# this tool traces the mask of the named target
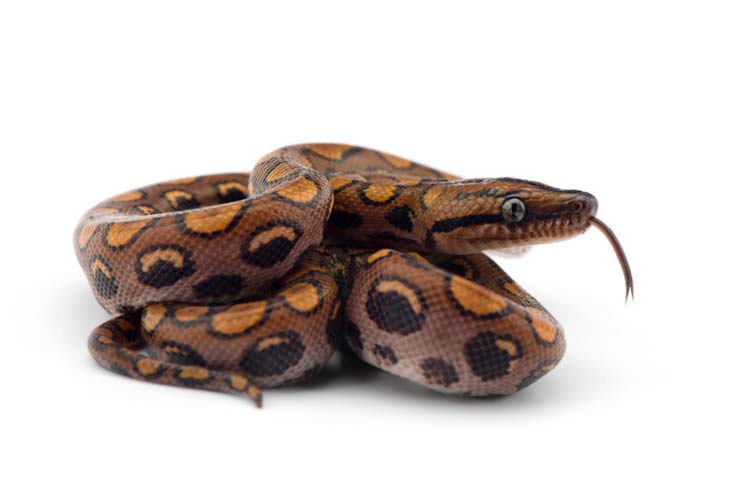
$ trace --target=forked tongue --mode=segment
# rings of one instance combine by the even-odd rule
[[[633,279],[630,267],[623,249],[622,246],[612,230],[600,220],[594,217],[590,217],[590,223],[602,232],[608,240],[615,251],[621,267],[625,281],[626,289],[626,303],[629,296],[634,299]]]

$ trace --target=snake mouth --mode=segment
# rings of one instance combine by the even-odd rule
[[[583,233],[588,229],[592,217],[584,213],[565,216],[552,217],[548,219],[538,220],[525,227],[520,227],[517,229],[509,229],[505,236],[506,239],[514,242],[521,241],[526,241],[531,244],[539,244],[559,241],[574,237]]]
[[[499,224],[487,225],[483,227],[473,227],[481,234],[473,236],[462,235],[455,246],[465,245],[469,247],[471,251],[466,253],[495,249],[500,249],[522,245],[533,245],[551,243],[575,237],[585,232],[590,227],[590,217],[584,213],[536,220],[526,226],[510,227]]]
[[[625,299],[628,300],[629,297],[634,300],[634,293],[632,272],[623,248],[613,231],[605,224],[597,218],[592,216],[588,222],[603,233],[610,243],[616,254],[622,270],[625,282],[626,290],[626,294]]]

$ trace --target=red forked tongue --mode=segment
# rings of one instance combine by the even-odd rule
[[[602,232],[606,237],[615,251],[621,267],[624,276],[626,288],[626,303],[629,295],[633,300],[634,298],[633,279],[629,263],[628,262],[623,249],[619,241],[612,230],[600,220],[594,217],[590,217],[590,223]]]

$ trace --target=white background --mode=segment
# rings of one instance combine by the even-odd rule
[[[2,342],[0,418],[3,496],[536,496],[732,496],[747,495],[748,355],[747,169],[750,161],[750,17],[744,2],[430,2],[298,2],[151,2],[2,2],[0,9],[0,164],[2,168]],[[84,343],[90,330],[107,317],[94,301],[72,251],[72,232],[81,213],[105,197],[152,182],[199,173],[249,170],[259,156],[281,145],[305,141],[340,141],[380,148],[469,177],[515,176],[593,192],[600,200],[599,216],[614,228],[629,255],[635,278],[636,301],[624,306],[620,270],[605,238],[593,230],[575,240],[536,248],[525,258],[502,264],[558,317],[567,330],[568,350],[562,364],[526,391],[505,399],[470,400],[443,396],[365,366],[333,364],[319,379],[303,386],[267,392],[264,410],[232,396],[141,383],[105,372],[89,357]]]

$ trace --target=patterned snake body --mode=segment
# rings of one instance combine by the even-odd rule
[[[262,158],[250,174],[211,175],[156,184],[108,199],[85,214],[75,232],[76,253],[99,303],[111,313],[121,315],[96,328],[89,338],[89,349],[98,363],[111,371],[149,381],[247,394],[260,405],[261,388],[290,384],[310,377],[323,367],[337,349],[349,349],[366,362],[439,391],[477,396],[513,393],[538,379],[560,362],[565,346],[562,329],[550,314],[481,251],[555,241],[581,234],[592,224],[603,230],[619,253],[629,291],[633,283],[622,250],[610,230],[595,218],[597,199],[582,191],[555,189],[539,183],[506,178],[463,180],[402,158],[369,149],[337,144],[305,144],[280,149]]]

